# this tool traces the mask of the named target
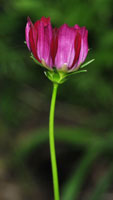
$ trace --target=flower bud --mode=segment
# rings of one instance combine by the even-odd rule
[[[31,57],[37,62],[43,66],[50,71],[53,75],[54,71],[62,76],[62,72],[63,73],[67,76],[67,74],[71,74],[78,70],[83,62],[84,62],[87,56],[88,52],[88,31],[85,27],[81,27],[81,28],[77,25],[70,27],[66,24],[65,24],[58,28],[53,29],[49,18],[42,17],[41,19],[37,21],[33,24],[29,17],[28,20],[25,30],[25,37],[27,46],[32,55]],[[85,71],[87,70],[83,70],[81,71]],[[64,80],[64,76],[63,74],[63,78]],[[87,64],[86,62],[85,67]],[[89,61],[88,64],[90,63]],[[46,75],[48,74],[47,72]],[[52,76],[55,77],[57,76]]]

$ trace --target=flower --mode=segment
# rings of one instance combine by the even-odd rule
[[[32,55],[35,59],[37,61],[47,68],[52,72],[55,67],[57,71],[67,72],[66,73],[72,72],[77,70],[85,60],[88,53],[88,31],[85,27],[81,27],[81,29],[77,24],[73,27],[69,27],[67,24],[63,24],[60,28],[52,28],[51,23],[49,18],[42,17],[41,19],[37,21],[33,24],[29,17],[28,20],[25,30],[25,36],[28,49],[31,51]]]

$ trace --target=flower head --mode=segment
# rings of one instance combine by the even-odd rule
[[[68,71],[73,70],[79,67],[81,63],[83,63],[87,55],[88,51],[88,44],[87,40],[88,36],[88,32],[85,27],[80,28],[78,25],[73,26],[75,27],[70,27],[66,24],[62,25],[60,28],[56,28],[52,29],[51,23],[49,18],[42,17],[41,19],[37,21],[33,24],[30,19],[29,17],[26,26],[25,33],[26,41],[28,49],[32,52],[33,56],[39,61],[37,62],[43,63],[50,68],[56,67],[58,69],[64,69]]]
[[[25,30],[25,37],[28,49],[30,50],[32,54],[32,58],[37,62],[41,64],[49,70],[53,72],[55,68],[57,72],[63,72],[67,74],[76,71],[86,59],[88,52],[88,31],[85,27],[81,27],[81,28],[77,25],[73,26],[75,27],[70,27],[66,24],[63,25],[59,28],[52,28],[52,26],[49,18],[42,17],[41,19],[37,21],[33,24],[29,17],[28,20]]]

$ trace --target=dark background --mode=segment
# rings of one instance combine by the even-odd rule
[[[0,3],[0,200],[49,200],[53,199],[51,170],[49,150],[48,133],[48,124],[49,110],[52,88],[52,83],[45,77],[43,69],[32,61],[30,57],[30,53],[24,43],[25,39],[25,27],[28,15],[34,23],[43,16],[51,18],[52,25],[58,27],[64,23],[73,26],[78,23],[81,26],[86,26],[89,32],[89,46],[90,50],[87,57],[87,61],[95,57],[95,61],[87,67],[88,72],[72,76],[69,80],[59,87],[57,99],[55,121],[56,146],[61,194],[63,200],[71,200],[80,199],[95,200],[103,198],[107,200],[113,199],[113,183],[112,179],[113,169],[113,1],[111,0],[21,0],[1,0]]]

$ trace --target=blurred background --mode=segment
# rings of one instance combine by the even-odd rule
[[[81,26],[86,26],[89,31],[89,46],[90,50],[86,61],[95,58],[95,61],[90,65],[86,67],[89,72],[76,75],[59,87],[56,106],[55,125],[56,148],[57,156],[61,196],[61,200],[101,200],[99,199],[109,200],[113,199],[113,0],[107,0],[31,0],[1,0],[0,3],[0,200],[53,200],[52,180],[49,149],[48,132],[48,120],[52,86],[51,82],[44,76],[44,72],[42,68],[34,63],[30,57],[30,53],[24,43],[25,39],[25,27],[28,15],[34,22],[44,16],[46,17],[51,16],[52,25],[58,27],[64,23],[72,26],[77,23]]]

